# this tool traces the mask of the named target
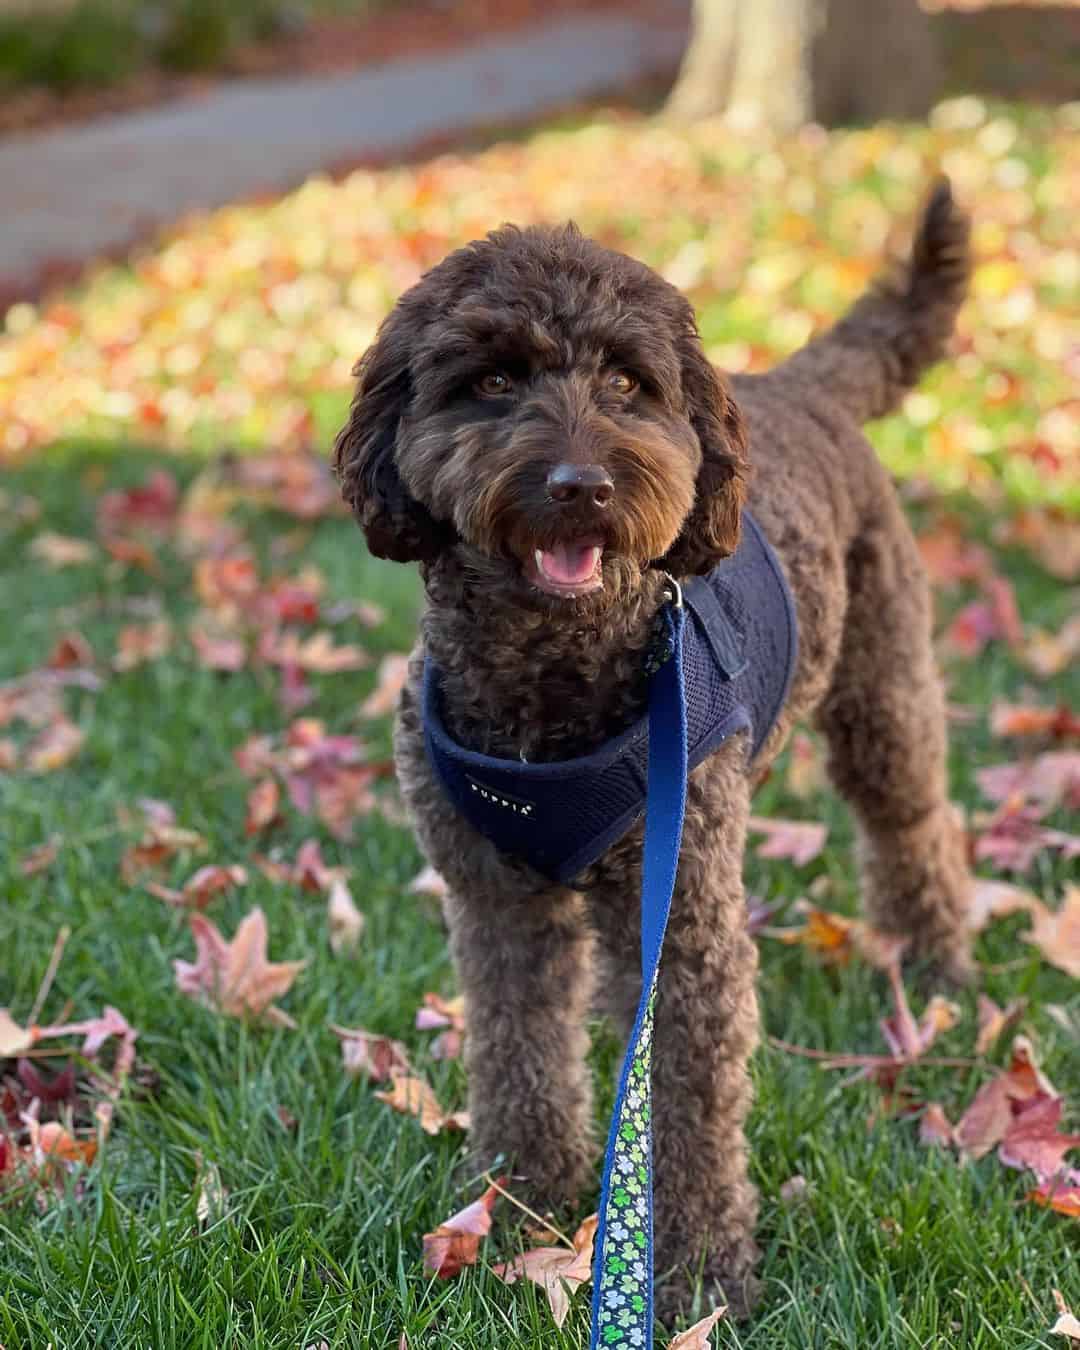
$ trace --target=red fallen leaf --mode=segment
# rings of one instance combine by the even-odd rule
[[[1064,705],[1052,708],[1029,705],[1011,705],[998,703],[994,708],[991,717],[991,733],[997,736],[1008,737],[1046,737],[1057,741],[1080,736],[1080,718]]]
[[[492,1221],[492,1212],[499,1195],[499,1188],[492,1184],[479,1199],[458,1212],[432,1232],[423,1235],[423,1266],[431,1274],[441,1279],[455,1278],[465,1266],[476,1264],[478,1257],[480,1241],[489,1233]],[[500,1179],[500,1187],[505,1179]]]
[[[492,1272],[509,1285],[526,1278],[539,1285],[546,1293],[556,1325],[561,1328],[569,1311],[571,1295],[577,1288],[591,1280],[594,1242],[599,1217],[594,1214],[585,1220],[574,1235],[572,1249],[561,1246],[540,1246],[525,1252],[510,1261],[492,1267]]]
[[[1064,1107],[1061,1098],[1040,1097],[1019,1105],[998,1150],[998,1157],[1003,1164],[1020,1170],[1027,1169],[1035,1172],[1041,1182],[1058,1174],[1065,1164],[1065,1154],[1080,1146],[1080,1134],[1068,1135],[1057,1133]]]
[[[167,620],[157,620],[144,625],[127,625],[120,630],[117,639],[117,648],[112,661],[113,670],[125,672],[163,656],[168,652],[172,636],[171,627]]]
[[[81,749],[86,735],[81,728],[62,715],[44,729],[26,748],[24,760],[25,766],[31,773],[40,774],[50,773],[66,766]]]
[[[123,881],[129,885],[134,884],[143,872],[160,866],[179,852],[205,852],[207,845],[203,837],[196,832],[166,823],[153,823],[139,843],[128,848],[121,858],[120,870]]]
[[[758,817],[748,819],[748,830],[766,835],[766,841],[757,847],[759,857],[791,860],[798,866],[806,865],[821,853],[827,837],[827,828],[824,824]]]
[[[177,959],[173,962],[177,989],[225,1014],[239,1017],[248,1014],[260,1015],[280,1026],[296,1027],[294,1020],[273,1004],[273,1000],[288,991],[307,961],[272,963],[267,960],[267,925],[262,909],[255,908],[242,920],[231,940],[227,941],[214,924],[200,914],[193,914],[189,921],[196,948],[196,961],[192,962]]]
[[[38,534],[30,543],[29,550],[34,558],[54,568],[87,564],[95,559],[96,553],[94,545],[87,540],[66,536],[50,531],[45,531]]]
[[[965,606],[954,618],[945,632],[945,643],[963,656],[971,660],[979,655],[987,643],[999,639],[1016,648],[1023,642],[1023,628],[1012,586],[1005,578],[992,574],[982,580],[984,598]]]
[[[998,764],[978,771],[975,777],[980,789],[989,800],[1000,804],[1017,795],[1047,807],[1061,801],[1071,808],[1074,801],[1080,803],[1080,751],[1050,751],[1023,762]]]
[[[377,671],[375,688],[361,705],[360,712],[363,717],[372,718],[390,715],[395,709],[407,678],[409,657],[405,654],[392,653],[383,657]]]
[[[343,1070],[351,1076],[365,1076],[376,1081],[387,1081],[399,1075],[408,1075],[411,1071],[406,1048],[399,1041],[361,1029],[350,1029],[331,1024],[330,1028],[341,1040]]]
[[[1040,1205],[1072,1218],[1080,1218],[1080,1169],[1068,1169],[1062,1178],[1051,1178],[1026,1194],[1026,1199]]]
[[[989,861],[998,868],[1020,872],[1029,871],[1039,853],[1047,849],[1059,849],[1067,860],[1080,855],[1080,837],[1043,826],[1040,822],[1046,808],[1032,804],[1025,804],[1021,796],[1005,801],[989,820],[986,827],[975,839],[974,856],[977,861]]]
[[[321,578],[319,584],[313,579],[300,579],[278,578],[271,581],[263,594],[261,608],[277,623],[317,623],[320,615]]]
[[[234,865],[210,865],[200,868],[179,891],[152,882],[146,883],[146,889],[159,898],[169,903],[203,910],[216,895],[246,883],[248,874],[243,866]]]
[[[353,824],[357,817],[368,814],[375,806],[376,800],[370,786],[378,775],[378,769],[372,765],[353,768],[342,768],[315,785],[315,814],[337,839],[346,840],[351,836]]]
[[[245,825],[245,834],[249,836],[256,834],[278,823],[281,818],[279,814],[279,789],[275,779],[267,778],[258,782],[248,795]]]
[[[1038,1068],[1030,1041],[1024,1035],[1014,1038],[1010,1067],[981,1087],[956,1125],[955,1140],[961,1151],[973,1158],[981,1158],[1004,1139],[1013,1119],[1015,1103],[1026,1102],[1038,1097],[1055,1097],[1059,1095]]]
[[[72,631],[61,636],[55,643],[46,663],[47,668],[54,669],[88,668],[93,666],[95,659],[93,650],[86,638],[80,632]]]
[[[977,1006],[978,1034],[975,1046],[975,1054],[980,1055],[985,1054],[991,1050],[1001,1034],[1015,1024],[1026,1008],[1027,999],[1012,999],[1003,1010],[989,996],[979,993]]]
[[[174,521],[179,504],[180,496],[176,480],[170,473],[159,469],[151,473],[143,484],[135,488],[105,492],[99,500],[97,510],[97,526],[100,533],[110,535],[134,530],[160,532],[170,529]]]
[[[46,870],[56,859],[62,841],[59,836],[53,836],[50,840],[27,853],[20,861],[19,868],[22,875],[28,877]]]
[[[444,1112],[432,1088],[420,1077],[410,1074],[393,1074],[390,1090],[377,1092],[373,1095],[401,1113],[415,1116],[426,1133],[436,1135],[445,1130],[467,1130],[470,1126],[467,1112]]]
[[[208,669],[234,673],[243,669],[247,660],[247,650],[244,641],[239,638],[211,633],[193,624],[189,629],[189,637],[196,651],[197,657],[201,665]]]
[[[920,1121],[919,1136],[920,1143],[927,1145],[950,1146],[954,1141],[954,1127],[949,1121],[941,1105],[935,1101],[927,1104]]]
[[[727,1311],[726,1306],[720,1306],[707,1316],[677,1335],[669,1343],[667,1350],[708,1350],[711,1332]]]

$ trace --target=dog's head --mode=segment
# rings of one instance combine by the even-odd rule
[[[571,599],[603,591],[605,578],[653,564],[680,575],[707,571],[736,547],[746,474],[745,441],[737,408],[702,351],[691,307],[681,294],[643,264],[597,245],[571,226],[552,230],[503,228],[449,255],[401,298],[357,367],[358,383],[348,423],[336,441],[336,461],[343,486],[376,555],[402,561],[431,560],[461,541],[526,596]]]

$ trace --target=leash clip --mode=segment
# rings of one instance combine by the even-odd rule
[[[683,605],[683,595],[681,586],[675,578],[667,573],[663,573],[667,586],[663,593],[663,597],[665,601],[672,604],[675,609],[681,609]]]

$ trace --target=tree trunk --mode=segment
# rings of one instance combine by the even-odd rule
[[[914,0],[695,0],[693,30],[683,65],[664,112],[677,121],[723,114],[736,127],[766,126],[785,132],[813,119],[827,123],[874,120],[882,117],[917,118],[925,114],[940,87],[940,63],[929,19]]]

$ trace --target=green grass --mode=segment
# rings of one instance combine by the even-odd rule
[[[415,1347],[575,1347],[587,1344],[587,1294],[560,1333],[532,1286],[503,1287],[482,1264],[452,1283],[430,1282],[420,1267],[420,1238],[476,1193],[456,1188],[457,1137],[430,1138],[342,1074],[331,1021],[400,1036],[448,1106],[465,1101],[461,1065],[431,1063],[411,1021],[422,993],[455,989],[435,905],[405,891],[421,861],[407,830],[373,812],[344,846],[290,810],[272,841],[289,855],[314,833],[330,860],[345,863],[369,926],[355,958],[330,955],[322,898],[270,883],[254,868],[247,888],[214,902],[209,913],[227,934],[254,903],[268,913],[272,957],[310,962],[284,1001],[300,1028],[279,1031],[219,1018],[174,991],[171,960],[193,950],[183,917],[120,877],[116,808],[146,794],[163,798],[210,841],[210,861],[249,860],[255,847],[242,833],[246,788],[230,754],[248,735],[284,724],[271,687],[256,674],[217,676],[198,668],[182,642],[166,660],[108,680],[99,694],[70,693],[70,713],[88,732],[83,752],[66,770],[44,777],[0,776],[0,1005],[27,1016],[60,924],[72,933],[43,1017],[92,1015],[111,1002],[140,1029],[139,1063],[157,1073],[158,1086],[123,1099],[109,1143],[84,1183],[41,1214],[29,1198],[0,1205],[0,1343],[9,1350],[144,1347],[396,1347],[402,1331]],[[910,1121],[866,1126],[876,1094],[765,1045],[755,1055],[756,1100],[750,1123],[766,1292],[759,1316],[745,1329],[720,1324],[715,1344],[747,1347],[1050,1348],[1054,1285],[1080,1305],[1079,1224],[1022,1202],[1025,1181],[990,1158],[966,1167],[918,1144]],[[166,551],[163,577],[97,566],[50,571],[27,554],[36,529],[90,535],[99,488],[142,480],[150,460],[137,449],[105,445],[54,449],[6,476],[5,488],[40,498],[42,521],[0,533],[0,619],[9,638],[0,652],[0,679],[40,665],[59,631],[78,626],[103,658],[113,649],[123,599],[158,592],[179,629],[192,606],[188,567]],[[762,940],[761,992],[766,1030],[792,1042],[841,1050],[879,1050],[878,1020],[888,1007],[881,979],[862,966],[831,971],[804,950]],[[419,595],[412,572],[371,560],[350,521],[321,521],[288,567],[312,560],[326,573],[331,599],[378,599],[389,617],[373,634],[344,625],[339,635],[383,652],[408,645]],[[1048,1075],[1078,1103],[1080,1049],[1043,1010],[1049,1002],[1080,1007],[1076,983],[1042,963],[1009,923],[979,941],[982,960],[1008,969],[984,975],[982,987],[1000,1002],[1022,993],[1032,1001],[1023,1028],[1035,1037]],[[760,810],[827,819],[832,832],[824,856],[804,870],[747,857],[747,889],[774,899],[794,899],[818,876],[832,887],[828,905],[851,911],[856,902],[846,814],[831,793],[800,804],[787,795],[781,770],[759,795]],[[367,672],[320,678],[312,714],[386,752],[389,725],[359,726],[354,711],[374,678]],[[1018,697],[1030,678],[996,646],[981,661],[952,669],[951,698],[986,709],[995,697]],[[1017,553],[1000,558],[1028,621],[1052,629],[1065,616],[1067,593]],[[958,797],[974,805],[973,769],[1006,756],[980,721],[953,731],[953,781]],[[193,1186],[197,1152],[216,1164],[228,1193],[227,1214],[199,1230]],[[982,1078],[930,1067],[911,1075],[921,1094],[942,1099],[954,1118]],[[52,869],[25,880],[17,860],[54,832],[67,842]],[[943,1055],[971,1053],[975,991],[962,995],[965,1020],[940,1043]],[[263,559],[295,521],[254,514],[249,529]],[[601,1104],[609,1101],[615,1047],[601,1032],[594,1057]],[[1066,868],[1043,856],[1031,881],[1048,899],[1060,894]],[[786,1209],[778,1189],[795,1172],[809,1180],[806,1202]],[[485,1258],[513,1249],[507,1225],[497,1221]],[[186,479],[197,465],[177,455],[167,465]],[[279,1124],[279,1106],[298,1119],[294,1132]],[[1063,677],[1042,698],[1069,694]]]

